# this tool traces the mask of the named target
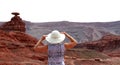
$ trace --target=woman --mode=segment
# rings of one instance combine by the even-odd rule
[[[64,62],[64,51],[68,49],[73,48],[77,43],[77,41],[71,36],[65,32],[61,32],[61,34],[59,31],[55,30],[53,31],[46,36],[47,35],[43,35],[42,37],[34,47],[35,52],[36,51],[49,53],[48,54],[48,65],[65,65]],[[63,43],[63,42],[65,38],[66,36],[70,41],[71,42]],[[43,45],[45,44],[41,41],[45,40],[49,43],[47,45]]]

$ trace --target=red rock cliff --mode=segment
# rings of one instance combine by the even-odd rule
[[[33,48],[35,44],[36,44],[38,40],[35,38],[29,35],[24,33],[25,32],[18,32],[12,31],[8,33],[2,30],[0,30],[0,65],[30,65],[28,64],[33,65],[41,65],[41,64],[45,65],[45,61],[43,60],[47,59],[47,56],[41,54],[36,52],[34,52]]]
[[[82,43],[77,45],[76,48],[82,47],[81,48],[87,47],[86,48],[95,50],[99,51],[103,52],[101,51],[113,49],[120,48],[120,42],[119,44],[120,40],[120,36],[114,35],[110,34],[112,35],[107,35],[103,37],[99,40],[94,41],[90,42]]]

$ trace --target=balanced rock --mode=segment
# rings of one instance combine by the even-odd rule
[[[11,18],[11,21],[9,21],[3,24],[0,28],[1,29],[8,32],[11,31],[16,31],[25,32],[26,31],[25,24],[20,17],[21,16],[17,16],[20,14],[16,12],[12,12],[14,13],[10,13],[14,15],[15,16]]]

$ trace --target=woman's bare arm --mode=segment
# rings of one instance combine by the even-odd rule
[[[65,32],[64,31],[65,36],[71,41],[67,43],[65,43],[65,48],[68,49],[72,48],[77,45],[77,41],[71,36],[67,33]]]
[[[43,35],[42,37],[37,43],[34,47],[34,50],[38,52],[46,53],[48,49],[48,46],[43,44],[42,41],[46,39],[44,38],[47,36]]]
[[[46,53],[47,53],[48,49],[48,45],[44,45],[46,46],[39,46],[33,49],[37,52]]]

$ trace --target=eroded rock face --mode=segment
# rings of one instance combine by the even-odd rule
[[[102,38],[102,39],[96,41],[83,43],[84,44],[80,44],[77,46],[75,47],[77,48],[82,47],[80,48],[85,48],[94,50],[98,51],[103,52],[109,55],[109,56],[120,57],[120,36],[114,35],[107,35],[103,37]]]
[[[19,13],[15,12],[11,13],[15,16],[11,18],[11,21],[9,21],[3,24],[0,28],[5,31],[16,31],[25,32],[26,31],[25,26],[25,24],[20,17],[19,15],[18,17]]]
[[[14,31],[9,32],[9,33],[2,30],[0,30],[0,65],[28,65],[26,64],[35,65],[41,65],[39,64],[45,65],[45,62],[42,62],[46,60],[44,59],[47,59],[47,56],[43,54],[41,54],[37,52],[34,51],[33,48],[35,44],[35,42],[36,44],[38,40],[35,38],[29,35],[22,32],[18,32]]]

